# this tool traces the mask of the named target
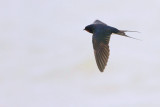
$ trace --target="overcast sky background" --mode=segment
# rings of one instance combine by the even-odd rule
[[[105,0],[61,0],[1,0],[0,3],[0,107],[101,107],[160,107],[160,38],[159,34],[160,24],[160,1],[158,0]],[[96,18],[111,26],[124,30],[135,30],[142,33],[126,33],[130,36],[141,39],[143,41],[138,41],[133,39],[127,38],[117,35],[112,35],[110,42],[110,55],[108,64],[103,73],[99,72],[94,57],[92,42],[92,35],[83,30],[85,26],[91,24]]]

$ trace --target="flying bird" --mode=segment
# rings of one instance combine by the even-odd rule
[[[98,20],[95,20],[94,23],[87,26],[86,26],[84,30],[86,30],[88,32],[93,34],[92,39],[93,46],[95,58],[97,65],[100,71],[103,72],[108,61],[110,51],[109,49],[109,45],[110,37],[112,33],[127,37],[135,39],[137,39],[126,35],[125,32],[138,32],[136,31],[120,30],[116,28],[109,26],[106,24]]]

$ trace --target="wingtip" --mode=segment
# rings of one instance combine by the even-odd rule
[[[96,19],[93,23],[102,22],[100,20]]]
[[[100,72],[104,72],[105,67],[104,69],[100,69],[99,68]]]
[[[102,24],[107,25],[107,24],[97,19],[97,20],[94,21],[93,24]]]
[[[101,21],[98,19],[97,19],[93,22],[97,21]]]

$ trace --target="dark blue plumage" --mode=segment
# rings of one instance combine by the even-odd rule
[[[112,33],[119,34],[119,35],[128,37],[130,36],[128,36],[124,33],[129,31],[125,30],[119,30],[116,28],[109,26],[106,24],[98,20],[97,19],[94,23],[87,26],[86,26],[84,30],[88,31],[88,32],[93,34],[92,39],[93,46],[94,50],[95,57],[97,65],[100,71],[103,72],[108,61],[110,49],[109,51],[109,43],[110,37]],[[132,38],[131,36],[130,38]]]

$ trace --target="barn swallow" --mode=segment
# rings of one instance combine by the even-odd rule
[[[106,24],[98,20],[97,20],[95,21],[94,22],[94,23],[87,26],[86,26],[84,30],[86,30],[88,32],[93,34],[92,39],[93,46],[95,58],[97,65],[100,71],[103,72],[108,61],[110,51],[109,48],[109,42],[111,34],[116,34],[127,37],[135,39],[137,39],[126,35],[125,32],[138,32],[136,31],[120,30],[119,30],[116,28],[109,26]]]

